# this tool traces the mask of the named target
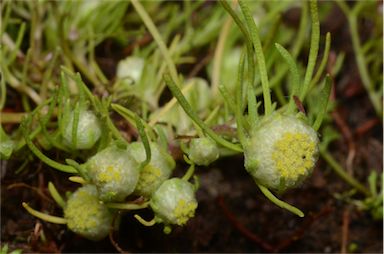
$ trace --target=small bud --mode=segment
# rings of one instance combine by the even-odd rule
[[[100,124],[98,119],[93,112],[87,110],[85,111],[80,111],[77,132],[77,139],[76,146],[73,145],[72,140],[72,133],[74,118],[74,112],[70,115],[68,124],[65,128],[63,135],[65,142],[75,149],[89,149],[93,147],[96,142],[97,142],[101,135],[101,129]]]
[[[198,204],[195,198],[194,186],[190,183],[184,180],[177,178],[171,178],[173,179],[166,180],[154,193],[150,201],[150,205],[154,212],[157,219],[158,220],[166,224],[173,224],[182,225],[186,224],[189,219],[193,217]]]
[[[210,138],[204,137],[200,138],[192,139],[190,143],[188,155],[189,159],[195,163],[197,165],[202,165],[206,166],[210,164],[219,158],[219,150],[216,143],[212,140]]]
[[[141,169],[140,175],[135,191],[138,195],[142,195],[148,197],[150,197],[154,191],[158,189],[158,188],[165,180],[169,178],[172,172],[175,167],[175,162],[171,156],[163,149],[155,143],[150,143],[151,155],[151,160],[145,167]],[[132,155],[135,160],[139,163],[144,161],[146,157],[145,150],[143,144],[139,142],[134,142],[129,145],[127,149]]]
[[[70,230],[90,240],[97,241],[105,238],[108,234],[113,220],[113,216],[106,206],[98,200],[98,195],[96,187],[92,185],[87,185],[80,188],[71,195],[68,200],[64,212],[64,216],[67,221],[67,225]]]
[[[92,181],[96,186],[99,192],[99,196],[100,200],[108,202],[113,201],[122,201],[130,194],[134,191],[139,177],[139,166],[138,164],[127,150],[119,148],[115,146],[110,146],[93,156],[86,162],[85,167]]]
[[[251,137],[244,148],[245,163],[245,167],[258,183],[274,190],[282,191],[295,186],[311,173],[314,167],[318,157],[318,145],[319,141],[316,132],[309,126],[295,117],[275,113],[262,119],[252,132]]]

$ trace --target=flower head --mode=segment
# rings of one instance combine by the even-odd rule
[[[65,127],[63,135],[65,142],[75,149],[88,149],[92,148],[99,139],[101,135],[101,129],[99,121],[95,114],[91,111],[86,110],[80,111],[79,116],[79,120],[77,128],[77,141],[76,145],[73,144],[72,139],[72,133],[74,118],[74,113],[70,114],[68,125]]]
[[[182,225],[186,224],[188,220],[194,216],[195,210],[197,207],[197,202],[195,198],[195,193],[194,188],[192,184],[184,180],[177,178],[172,178],[164,182],[153,195],[150,202],[151,207],[155,213],[157,219],[162,222],[166,224],[173,224]]]
[[[175,167],[175,162],[172,157],[165,150],[160,147],[155,143],[150,143],[151,155],[151,160],[145,167],[141,169],[139,179],[135,191],[136,194],[145,196],[150,197],[152,194],[165,180],[169,178],[172,172]],[[127,149],[131,153],[133,158],[139,163],[145,160],[145,150],[143,144],[139,142],[134,142],[129,145]]]
[[[201,138],[191,139],[189,150],[189,154],[188,155],[191,161],[198,165],[202,165],[206,166],[210,164],[219,158],[219,151],[218,147],[214,141],[209,138],[205,137]]]
[[[318,141],[317,133],[309,126],[295,117],[275,113],[262,119],[259,125],[253,130],[252,135],[245,147],[245,167],[258,183],[275,190],[284,190],[288,188],[296,186],[303,179],[310,174],[316,163],[318,156]]]
[[[116,146],[110,146],[96,154],[87,161],[85,165],[88,173],[92,181],[96,186],[99,192],[99,198],[103,201],[109,202],[110,201],[121,201],[134,191],[139,178],[139,165],[132,157],[130,153],[125,149],[121,149]]]
[[[88,239],[96,241],[102,239],[108,235],[112,222],[112,215],[106,206],[98,200],[98,195],[96,187],[92,185],[87,185],[80,188],[69,197],[67,204],[64,210],[64,216],[67,221],[68,228],[74,232]]]

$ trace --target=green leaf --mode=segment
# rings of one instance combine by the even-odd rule
[[[325,79],[325,85],[321,91],[320,92],[318,99],[318,108],[320,109],[316,119],[313,125],[313,129],[317,131],[320,127],[325,115],[327,112],[327,108],[332,84],[329,75],[327,75]]]

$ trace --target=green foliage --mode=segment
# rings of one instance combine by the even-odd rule
[[[8,251],[8,244],[3,244],[0,250],[0,253],[3,254],[21,254],[22,252],[22,250],[18,249],[10,251]]]
[[[340,135],[332,128],[330,115],[335,103],[329,103],[333,78],[342,66],[344,55],[339,54],[332,72],[323,78],[330,50],[331,38],[329,32],[325,37],[323,57],[319,60],[320,25],[317,1],[303,2],[286,1],[280,2],[241,1],[237,4],[229,1],[212,2],[206,5],[204,1],[184,2],[176,4],[169,2],[130,1],[69,1],[55,2],[39,1],[31,2],[5,1],[2,10],[2,34],[1,59],[2,77],[0,85],[0,109],[17,106],[20,113],[2,112],[0,135],[0,159],[15,159],[21,151],[30,152],[51,168],[71,174],[71,180],[84,184],[65,201],[51,182],[47,187],[54,200],[64,211],[64,219],[34,210],[23,202],[26,210],[34,216],[53,223],[66,224],[70,230],[93,241],[106,237],[112,226],[112,215],[114,210],[152,209],[154,217],[150,222],[134,215],[145,227],[163,222],[165,232],[170,233],[170,225],[184,225],[193,217],[198,204],[195,195],[198,184],[195,172],[195,165],[209,166],[215,160],[236,154],[244,154],[244,166],[262,193],[274,204],[301,217],[305,214],[295,207],[279,199],[271,191],[279,194],[289,188],[298,187],[313,170],[319,153],[334,171],[356,190],[364,194],[364,198],[351,201],[358,207],[371,213],[374,218],[382,217],[382,179],[378,190],[378,177],[373,171],[369,178],[369,189],[348,174],[329,152],[329,145]],[[382,81],[381,64],[373,55],[383,38],[362,44],[357,33],[357,20],[372,8],[372,3],[356,3],[352,9],[342,1],[338,1],[350,24],[358,68],[377,114],[383,113],[379,104],[382,87],[373,82]],[[284,12],[297,7],[301,8],[299,28],[289,27],[281,18]],[[177,161],[182,166],[181,157],[190,167],[182,178],[171,178]],[[113,54],[119,53],[113,64],[104,62],[102,55],[112,49]],[[6,94],[16,92],[21,103],[11,102]],[[4,128],[3,124],[21,123],[19,128]],[[193,176],[197,182],[194,186],[187,181]],[[305,64],[300,60],[308,54]],[[374,31],[378,38],[381,31]]]
[[[67,225],[70,230],[88,239],[95,241],[105,238],[108,234],[112,226],[113,215],[105,205],[99,201],[98,192],[95,186],[91,185],[86,185],[75,191],[68,199],[64,211],[64,217],[67,221]]]

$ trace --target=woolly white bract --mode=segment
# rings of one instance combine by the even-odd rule
[[[166,224],[173,224],[182,225],[186,224],[189,219],[194,216],[195,210],[198,204],[195,197],[195,193],[194,186],[190,183],[184,180],[177,178],[171,178],[173,179],[166,180],[156,191],[151,198],[150,205],[154,212],[156,217],[157,221],[162,222]]]
[[[176,164],[172,157],[163,149],[155,143],[150,143],[151,155],[151,160],[145,167],[141,169],[140,175],[135,191],[136,194],[145,196],[149,197],[165,180],[169,178]],[[135,160],[139,163],[143,162],[146,156],[144,147],[142,143],[138,142],[134,142],[129,145],[127,149],[132,155]]]
[[[250,138],[246,144],[244,149],[245,161],[245,167],[249,173],[253,176],[256,182],[268,188],[281,191],[296,185],[309,175],[314,167],[318,157],[318,145],[319,141],[316,132],[309,126],[302,121],[293,116],[285,115],[275,113],[270,116],[263,118],[253,131]]]
[[[101,135],[101,129],[100,124],[98,119],[93,112],[86,110],[84,111],[80,111],[79,116],[79,120],[77,128],[77,140],[76,145],[73,144],[72,139],[72,134],[74,118],[74,112],[70,115],[68,123],[64,130],[63,137],[66,143],[70,145],[74,149],[88,149],[92,148],[99,139]]]
[[[75,191],[68,199],[64,212],[64,216],[67,221],[67,225],[70,230],[88,239],[95,241],[105,238],[109,233],[112,222],[113,216],[105,205],[99,201],[96,187],[92,185],[86,185]]]
[[[100,200],[108,202],[111,201],[121,201],[134,191],[139,178],[139,166],[130,153],[125,149],[121,149],[116,146],[110,146],[90,158],[85,165],[87,172],[91,178],[92,181],[96,186],[99,192],[99,196]]]

